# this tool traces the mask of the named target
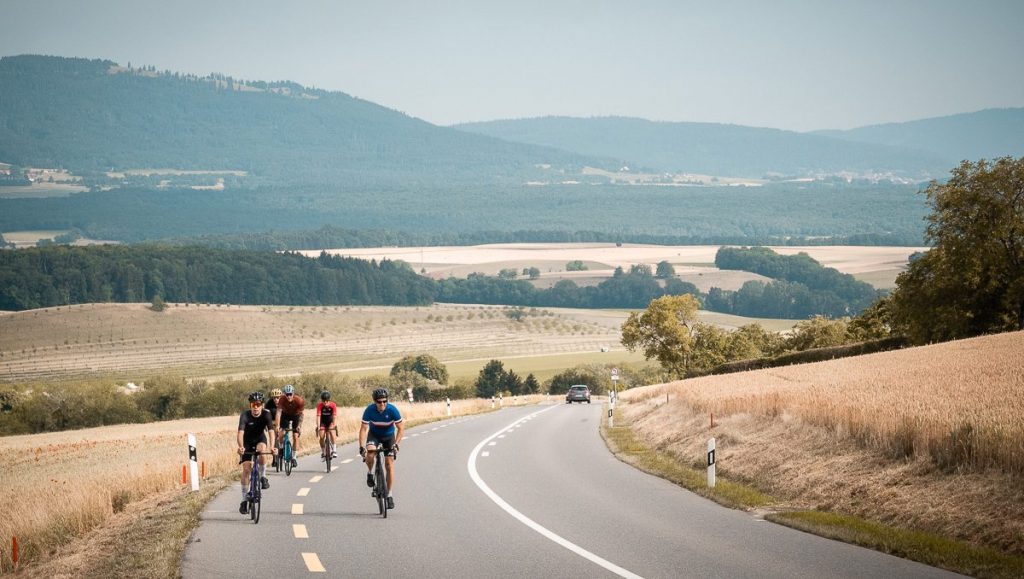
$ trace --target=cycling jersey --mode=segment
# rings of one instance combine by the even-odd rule
[[[278,408],[277,405],[277,399],[274,397],[269,397],[266,402],[264,406],[266,410],[270,412],[272,416],[276,416],[275,415]]]
[[[379,438],[391,437],[395,435],[396,429],[395,425],[401,422],[402,418],[398,409],[392,404],[388,403],[383,411],[378,411],[375,404],[371,403],[364,411],[361,423],[369,425],[369,433]]]
[[[269,411],[264,408],[259,415],[254,416],[250,410],[243,411],[240,416],[238,430],[243,432],[243,440],[245,449],[249,450],[256,447],[259,442],[267,442],[266,431],[274,427],[273,419]]]
[[[277,407],[280,411],[282,415],[297,416],[301,416],[304,410],[305,400],[300,396],[296,394],[290,397],[286,395],[282,395],[277,402]]]
[[[332,401],[327,402],[322,402],[318,403],[316,410],[319,425],[325,428],[329,427],[334,420],[337,413],[337,405]]]

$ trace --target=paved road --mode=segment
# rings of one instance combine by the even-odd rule
[[[619,462],[608,452],[598,433],[600,406],[556,404],[506,409],[484,415],[459,418],[407,430],[397,465],[396,508],[386,520],[379,517],[354,445],[340,447],[336,471],[326,475],[318,457],[305,457],[290,477],[273,473],[258,526],[238,514],[239,488],[235,485],[211,501],[185,553],[182,570],[185,578],[261,576],[291,577],[324,571],[336,576],[365,577],[373,574],[400,577],[782,577],[950,577],[955,575],[930,567],[768,523],[748,513],[727,509]]]

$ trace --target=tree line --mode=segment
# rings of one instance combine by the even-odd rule
[[[52,246],[0,252],[0,310],[20,310],[68,304],[99,302],[149,302],[157,298],[171,302],[288,305],[425,305],[434,301],[433,282],[416,274],[405,263],[385,260],[378,262],[322,254],[314,259],[297,254],[213,249],[201,247],[167,247],[154,245],[110,246],[85,247]]]

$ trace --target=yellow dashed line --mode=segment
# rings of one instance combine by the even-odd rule
[[[308,496],[309,493],[311,489],[308,487],[303,487],[297,492],[297,496],[302,497]]]
[[[307,539],[309,536],[305,525],[301,524],[293,524],[293,533],[295,538]]]
[[[320,481],[323,477],[323,475],[316,475],[309,480],[310,483],[316,483]]]
[[[301,554],[307,567],[310,572],[326,572],[316,553],[304,553]]]
[[[291,514],[296,515],[302,515],[304,512],[304,504],[299,503],[292,504]]]

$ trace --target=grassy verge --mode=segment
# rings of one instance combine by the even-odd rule
[[[601,429],[602,435],[610,449],[617,458],[641,470],[670,481],[730,508],[751,509],[768,506],[777,501],[752,486],[718,477],[714,488],[708,488],[706,470],[687,466],[669,454],[652,449],[636,436],[628,424],[623,424],[616,412],[615,427],[608,427],[606,420]]]
[[[1024,559],[1004,554],[994,549],[977,547],[933,534],[899,529],[857,517],[838,513],[814,511],[778,512],[767,516],[768,520],[818,535],[855,544],[916,561],[977,577],[1004,578],[1015,578],[1024,577]]]
[[[615,412],[615,427],[609,427],[606,420],[602,425],[601,433],[612,453],[621,460],[639,469],[678,484],[691,491],[730,508],[749,509],[765,508],[770,512],[764,516],[767,520],[821,536],[869,548],[926,564],[977,577],[1002,579],[1024,577],[1024,559],[1003,553],[995,549],[979,547],[934,534],[897,528],[850,515],[817,511],[787,511],[784,504],[750,485],[729,480],[718,473],[715,489],[707,488],[706,471],[682,463],[674,455],[649,448]]]

